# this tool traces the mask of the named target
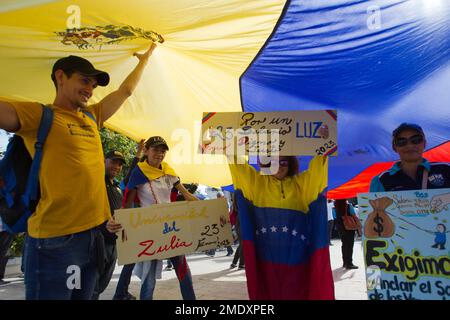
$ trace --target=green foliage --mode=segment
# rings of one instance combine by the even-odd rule
[[[9,250],[9,256],[15,257],[19,257],[22,256],[25,239],[25,233],[16,234],[12,242],[11,246]]]
[[[118,151],[122,153],[126,160],[127,164],[123,166],[122,171],[120,175],[115,178],[119,181],[122,180],[128,171],[130,165],[136,153],[137,147],[137,143],[133,140],[119,133],[117,133],[106,128],[102,128],[100,131],[101,140],[103,148],[105,154],[112,150]]]

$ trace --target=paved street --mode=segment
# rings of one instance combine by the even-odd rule
[[[200,253],[193,254],[187,257],[193,277],[195,291],[198,299],[207,300],[248,300],[245,274],[244,270],[229,269],[233,256],[226,257],[226,250],[216,251],[216,256],[212,258]],[[341,248],[341,240],[332,240],[333,244],[330,248],[330,252],[337,300],[367,300],[365,285],[365,275],[363,269],[363,260],[361,242],[355,241],[353,258],[355,264],[361,268],[354,270],[346,270],[342,269]],[[160,300],[181,299],[178,282],[174,271],[163,271],[163,278],[157,281],[154,298]],[[23,279],[14,274],[5,278],[11,283],[0,286],[0,300],[24,300],[24,288]],[[112,299],[122,266],[117,266],[112,279],[107,289],[101,296],[102,301]],[[133,275],[129,292],[138,297],[140,286],[140,280]]]

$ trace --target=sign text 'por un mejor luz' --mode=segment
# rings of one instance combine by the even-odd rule
[[[203,114],[201,150],[203,154],[229,154],[235,152],[239,155],[249,154],[290,156],[305,155],[324,155],[333,156],[337,155],[337,110],[302,110],[300,111],[272,112],[211,112]],[[329,130],[329,136],[324,138],[319,134],[321,126],[327,126]]]

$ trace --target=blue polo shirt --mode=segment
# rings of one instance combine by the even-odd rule
[[[427,189],[431,189],[450,188],[450,163],[444,163],[430,162],[424,158],[419,166],[416,175],[416,179],[414,180],[403,172],[400,166],[400,162],[395,163],[390,169],[373,178],[370,187],[370,192],[398,191],[413,190],[418,190],[422,189],[422,181],[424,170],[428,171]]]

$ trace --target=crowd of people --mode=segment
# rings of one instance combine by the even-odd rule
[[[115,178],[125,165],[125,157],[120,152],[113,150],[104,155],[98,129],[111,117],[132,94],[155,48],[153,43],[144,54],[135,54],[139,63],[118,88],[94,105],[87,105],[96,87],[109,85],[109,74],[96,68],[87,60],[73,55],[55,62],[51,76],[56,88],[56,98],[50,106],[54,112],[54,120],[46,143],[39,176],[41,197],[35,212],[29,219],[24,254],[25,299],[98,299],[109,283],[117,260],[116,235],[123,227],[114,220],[114,210],[121,208],[143,207],[170,202],[173,188],[187,201],[199,200],[185,188],[176,172],[164,159],[170,147],[162,137],[154,136],[141,143],[124,183],[126,187],[124,194]],[[348,230],[342,216],[355,214],[352,205],[344,199],[336,199],[331,214],[332,219],[327,218],[326,190],[328,182],[328,160],[326,156],[316,156],[311,160],[308,170],[299,173],[298,158],[282,156],[275,160],[279,171],[269,175],[261,175],[254,167],[231,160],[229,166],[236,192],[231,214],[239,243],[230,268],[245,268],[250,299],[334,299],[334,287],[329,255],[330,234],[333,229],[331,221],[335,223],[342,241],[343,267],[347,269],[357,268],[351,259],[356,230]],[[393,191],[450,187],[450,168],[448,163],[431,163],[422,157],[426,143],[424,131],[419,125],[403,123],[393,131],[392,144],[400,159],[391,169],[373,178],[369,191]],[[29,152],[33,154],[37,131],[43,108],[39,103],[0,99],[0,128],[21,135]],[[114,297],[118,300],[136,299],[127,291],[133,271],[141,278],[140,299],[152,299],[156,283],[162,272],[162,261],[152,260],[123,266]],[[169,259],[177,275],[183,299],[196,300],[191,273],[185,256],[177,256]],[[81,285],[74,288],[67,286],[68,268],[74,265],[80,267]],[[0,253],[3,260],[12,236],[3,230],[0,234]],[[328,137],[328,128],[322,127],[319,132],[322,137]],[[0,278],[3,277],[5,261],[0,261]],[[277,233],[277,228],[283,229],[276,238],[270,238],[269,233]],[[83,110],[88,110],[95,118],[87,117]],[[233,248],[228,247],[228,255],[233,255]],[[254,244],[263,244],[263,250]],[[265,232],[273,224],[271,232]],[[297,264],[299,269],[290,268]]]

